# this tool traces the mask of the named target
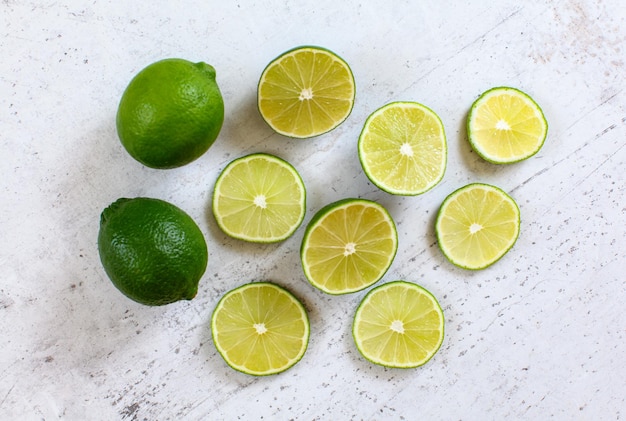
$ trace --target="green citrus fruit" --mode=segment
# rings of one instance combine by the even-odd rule
[[[398,238],[395,224],[391,216],[383,206],[370,200],[348,198],[330,204],[319,210],[313,217],[307,226],[301,246],[301,261],[305,275],[313,286],[327,293],[335,295],[351,293],[367,288],[381,279],[393,262],[398,248]]]
[[[202,62],[194,63],[181,59],[172,58],[156,62],[143,69],[133,78],[123,94],[118,109],[116,123],[119,137],[123,145],[132,157],[146,166],[161,169],[179,167],[195,160],[207,151],[219,134],[224,118],[224,103],[216,81],[216,72],[212,66]]]
[[[544,144],[547,135],[548,125],[541,108],[529,95],[517,89],[509,87],[498,87],[489,90],[484,93],[474,102],[468,115],[467,128],[469,141],[472,147],[483,159],[496,164],[509,164],[524,160],[536,154]]]
[[[422,287],[405,281],[393,281],[372,289],[361,302],[355,314],[353,325],[353,336],[357,348],[365,358],[376,364],[396,368],[412,368],[420,366],[429,361],[439,349],[444,339],[444,315],[439,303],[431,293]]]
[[[496,262],[510,250],[518,238],[520,230],[520,210],[514,199],[498,187],[480,183],[472,183],[453,192],[446,198],[441,206],[437,216],[435,228],[438,244],[444,255],[454,264],[462,268],[476,270],[485,268]]]
[[[133,300],[146,305],[162,305],[181,300],[189,300],[195,297],[200,279],[206,269],[208,258],[207,246],[203,234],[192,218],[179,208],[162,200],[147,198],[122,198],[113,203],[102,212],[98,240],[98,247],[101,260],[107,274],[115,286],[125,295]]]
[[[347,118],[353,108],[356,90],[353,74],[347,63],[336,54],[324,48],[312,46],[303,46],[289,50],[272,61],[263,71],[258,86],[257,104],[262,117],[274,131],[286,136],[296,138],[307,138],[323,134],[335,128]]]
[[[215,218],[221,229],[232,237],[252,242],[268,243],[281,241],[291,236],[300,225],[305,215],[306,207],[306,189],[300,176],[292,165],[278,157],[264,153],[256,153],[231,161],[218,178],[215,185],[212,207]]]
[[[365,123],[358,142],[359,158],[365,173],[372,182],[386,192],[399,195],[418,195],[430,190],[444,177],[447,157],[447,144],[443,125],[438,115],[425,106],[415,102],[393,102],[382,107],[370,115]]]
[[[245,373],[258,376],[276,374],[286,370],[301,360],[308,346],[310,327],[306,310],[300,301],[286,289],[270,282],[256,282],[244,285],[228,292],[222,297],[212,315],[211,324],[213,341],[220,354],[232,368]]]

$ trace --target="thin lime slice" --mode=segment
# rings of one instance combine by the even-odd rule
[[[379,280],[389,268],[397,252],[398,243],[395,223],[385,208],[379,204],[365,199],[344,199],[322,208],[312,219],[306,228],[301,247],[301,257],[304,273],[312,285],[329,294],[345,294],[361,290],[370,286]]]
[[[395,102],[386,105],[371,114],[365,123],[359,138],[358,147],[359,156],[364,172],[375,185],[388,193],[400,195],[418,195],[430,190],[442,179],[445,172],[447,156],[447,144],[443,125],[440,119],[433,111],[421,104],[413,102]]]
[[[221,229],[230,236],[252,242],[268,243],[281,241],[291,236],[303,221],[306,208],[306,193],[304,183],[295,168],[287,162],[271,154],[257,153],[234,160],[222,171],[215,184],[212,207],[215,218]]]
[[[515,201],[509,195],[499,188],[486,184],[474,183],[461,188],[450,194],[444,201],[439,211],[436,221],[436,233],[439,246],[443,253],[453,264],[466,269],[483,269],[493,264],[510,250],[518,238],[520,229],[520,211]]]
[[[497,87],[485,92],[474,102],[468,115],[467,128],[469,141],[472,147],[483,159],[496,164],[507,164],[517,162],[528,158],[536,154],[544,144],[547,135],[548,125],[541,108],[529,95],[517,89],[509,87]]]
[[[436,298],[427,290],[415,284],[403,281],[395,281],[384,284],[373,289],[367,294],[358,307],[353,324],[353,337],[357,348],[366,359],[376,364],[394,368],[412,368],[420,366],[429,361],[440,348],[444,338],[444,317],[443,312]]]
[[[237,370],[252,375],[260,376],[281,373],[294,365],[303,357],[308,345],[310,329],[307,313],[301,302],[286,289],[269,282],[258,282],[244,285],[225,294],[219,302],[212,315],[211,324],[213,341],[217,349],[228,365]]]
[[[353,75],[347,63],[335,53],[323,48],[311,46],[304,46],[287,51],[272,61],[263,71],[258,86],[258,108],[263,118],[273,130],[283,135],[296,138],[308,138],[325,133],[335,128],[347,118],[353,108],[355,93],[355,84]]]

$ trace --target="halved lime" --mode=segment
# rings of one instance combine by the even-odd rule
[[[301,302],[292,294],[284,288],[269,282],[257,282],[247,284],[230,291],[223,296],[212,314],[211,325],[213,341],[217,349],[228,365],[237,370],[249,374],[259,376],[279,373],[293,366],[303,357],[308,345],[310,329],[307,313]]]
[[[306,208],[306,193],[304,183],[294,167],[282,159],[272,155],[263,153],[256,153],[235,160],[228,164],[217,179],[214,190],[212,208],[217,223],[224,232],[232,237],[252,242],[268,243],[281,241],[292,235],[302,222]]]
[[[439,117],[430,109],[416,102],[393,102],[382,107],[370,115],[366,121],[359,138],[358,151],[361,164],[365,173],[374,184],[388,193],[400,195],[418,195],[431,189],[442,179],[445,172],[447,156],[447,144],[443,125]]]
[[[468,115],[467,128],[469,141],[472,147],[482,158],[493,163],[500,164],[514,163],[528,158],[536,154],[542,147],[547,135],[548,125],[541,108],[529,95],[517,89],[509,87],[499,87],[488,90],[484,93],[474,102]]]
[[[396,228],[393,219],[383,206],[375,202],[363,199],[345,199],[330,204],[318,211],[306,228],[301,247],[301,257],[304,273],[312,285],[329,294],[345,294],[361,290],[370,286],[379,280],[389,268],[396,254],[398,245]]]
[[[263,118],[273,130],[283,135],[296,138],[306,138],[316,136],[332,130],[347,118],[353,107],[355,95],[355,82],[350,68],[344,60],[334,53],[326,49],[313,46],[303,46],[288,51],[273,60],[263,71],[258,85],[258,108]]]
[[[366,359],[376,364],[394,368],[412,368],[420,366],[429,361],[439,349],[444,339],[444,315],[439,303],[431,293],[422,287],[405,281],[393,281],[374,288],[364,298],[357,309],[353,324],[353,337],[357,348]]]
[[[450,194],[444,201],[439,211],[436,221],[436,233],[439,246],[445,256],[454,264],[466,269],[484,269],[499,260],[514,244],[519,236],[520,226],[520,211],[515,201],[509,195],[499,188],[487,184],[475,183],[463,187]]]

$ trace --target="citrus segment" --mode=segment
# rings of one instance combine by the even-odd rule
[[[499,188],[486,184],[474,183],[461,188],[449,195],[444,201],[439,211],[436,221],[436,233],[439,246],[443,253],[453,264],[468,269],[481,269],[491,265],[501,258],[514,244],[518,238],[520,227],[520,211],[514,200],[507,194]]]
[[[542,110],[532,98],[525,93],[517,89],[508,87],[498,87],[485,92],[474,102],[469,113],[467,125],[468,136],[471,146],[482,158],[493,163],[502,164],[513,163],[529,158],[538,152],[543,145],[547,135],[548,126]]]
[[[411,368],[421,366],[431,359],[439,349],[444,339],[444,319],[443,312],[436,298],[425,289],[415,284],[403,281],[394,281],[374,288],[364,298],[357,309],[353,324],[353,336],[357,348],[364,357],[374,363],[388,367],[399,368]]]
[[[272,61],[263,71],[258,86],[258,108],[264,120],[278,133],[295,138],[306,138],[316,136],[334,129],[348,117],[354,104],[355,86],[353,75],[347,63],[333,52],[319,47],[305,46],[288,51]]]
[[[310,328],[307,313],[301,302],[287,290],[270,282],[258,282],[244,285],[225,294],[218,303],[212,315],[211,324],[213,341],[219,353],[232,368],[245,373],[259,376],[279,373],[289,368],[298,362],[304,354],[308,345]]]
[[[300,225],[304,217],[306,208],[306,193],[304,183],[295,168],[287,162],[271,154],[257,153],[237,159],[228,164],[218,178],[214,189],[212,209],[217,223],[224,232],[232,237],[248,241],[265,243],[282,241],[292,235]]]
[[[442,179],[445,172],[447,156],[447,144],[443,124],[437,115],[427,107],[414,102],[395,102],[386,105],[371,114],[366,121],[359,138],[358,147],[360,161],[365,173],[372,182],[386,192],[401,195],[418,195],[431,189]]]
[[[395,256],[398,244],[396,228],[393,220],[384,207],[374,202],[363,199],[345,199],[323,207],[312,219],[305,232],[301,248],[301,257],[304,273],[311,284],[329,294],[344,294],[358,291],[370,286],[379,280],[390,266]]]

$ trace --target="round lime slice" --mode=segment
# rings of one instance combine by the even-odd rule
[[[303,357],[308,345],[310,329],[307,313],[301,302],[287,290],[270,282],[257,282],[241,286],[225,294],[218,303],[212,315],[211,322],[212,335],[215,346],[228,365],[237,370],[252,375],[260,376],[281,373],[294,365]]]
[[[353,75],[347,63],[335,53],[323,48],[312,46],[303,46],[285,52],[268,64],[262,73],[258,86],[257,103],[261,116],[274,131],[286,136],[296,138],[307,138],[323,134],[335,128],[347,118],[353,107],[356,89]]]
[[[520,229],[520,211],[514,200],[502,190],[494,186],[474,182],[453,192],[446,198],[441,206],[437,216],[435,229],[439,246],[443,253],[453,264],[466,269],[483,269],[493,264],[508,252],[512,247],[518,238]]]
[[[330,204],[318,211],[306,228],[301,247],[301,257],[304,273],[312,285],[329,294],[345,294],[361,290],[370,286],[381,279],[392,263],[397,251],[398,243],[395,223],[385,208],[376,202],[363,199],[345,199]]]
[[[429,361],[440,348],[444,338],[444,317],[443,312],[437,300],[430,292],[418,285],[403,281],[395,281],[384,284],[373,289],[364,297],[355,314],[353,325],[353,336],[357,349],[368,360],[376,364],[394,368],[412,368],[420,366]]]
[[[447,144],[443,125],[440,119],[433,111],[421,104],[413,102],[395,102],[386,105],[371,114],[365,123],[359,138],[358,151],[361,164],[365,173],[374,184],[388,193],[400,195],[419,195],[431,189],[444,177],[447,158]]]
[[[303,221],[306,208],[306,193],[304,183],[294,167],[282,159],[269,154],[257,153],[237,159],[228,164],[217,179],[214,190],[212,208],[217,223],[224,232],[232,237],[252,242],[268,243],[281,241],[291,236]]]
[[[497,87],[485,92],[474,102],[469,113],[467,123],[468,138],[472,148],[484,159],[495,164],[506,164],[518,162],[534,155],[540,150],[544,143],[547,135],[548,125],[541,108],[529,95],[517,89],[509,87]]]

